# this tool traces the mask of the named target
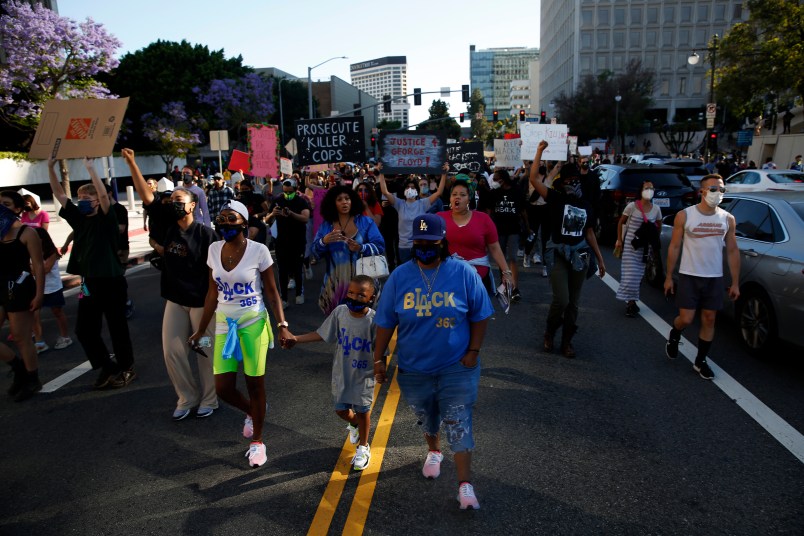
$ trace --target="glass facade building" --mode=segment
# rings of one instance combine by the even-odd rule
[[[477,89],[482,93],[486,105],[485,112],[487,119],[492,119],[492,114],[494,110],[504,114],[510,113],[512,109],[511,96],[511,83],[516,80],[528,80],[530,76],[530,63],[539,59],[539,49],[522,47],[494,48],[478,51],[474,45],[470,45],[470,91]]]

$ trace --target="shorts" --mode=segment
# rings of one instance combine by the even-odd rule
[[[676,294],[676,303],[679,308],[693,310],[699,309],[717,311],[723,308],[725,288],[723,281],[723,277],[702,277],[683,274],[679,274],[678,284]]]
[[[454,453],[470,451],[474,448],[473,430],[472,423],[473,407],[477,397],[480,374],[480,361],[475,367],[467,368],[459,361],[442,370],[431,374],[408,372],[398,369],[398,382],[402,395],[416,416],[418,423],[426,435],[431,436],[438,434],[443,422],[445,437]]]
[[[346,410],[352,409],[356,414],[365,414],[370,412],[372,406],[362,406],[353,404],[341,403],[335,403],[333,408],[337,411]]]
[[[54,308],[55,307],[63,307],[67,304],[63,293],[63,289],[59,289],[58,291],[44,295],[43,300],[42,307]]]
[[[272,334],[266,313],[262,312],[262,317],[238,330],[239,343],[242,354],[243,371],[246,376],[257,377],[265,375],[265,368],[268,348],[272,338]],[[239,361],[233,356],[227,359],[223,358],[223,351],[228,333],[222,333],[215,336],[213,367],[214,374],[237,372],[239,368]],[[220,313],[216,313],[216,321],[226,323],[225,316]]]
[[[519,247],[519,242],[520,238],[519,234],[511,234],[509,235],[499,235],[499,243],[504,257],[509,261],[515,261],[517,252]]]
[[[36,285],[33,277],[29,274],[21,284],[16,283],[17,276],[12,279],[5,277],[0,280],[0,305],[9,313],[29,311],[32,300],[36,293]]]

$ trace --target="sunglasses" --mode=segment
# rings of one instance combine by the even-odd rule
[[[233,214],[220,214],[215,218],[215,222],[220,224],[231,223],[233,224],[238,223],[238,214]]]
[[[724,193],[726,192],[726,188],[724,187],[717,187],[714,186],[706,188],[709,192],[714,193],[718,192],[719,191],[720,193]]]

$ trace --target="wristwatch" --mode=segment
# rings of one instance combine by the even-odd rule
[[[282,327],[287,328],[289,325],[287,321],[282,321],[277,324],[278,327]]]

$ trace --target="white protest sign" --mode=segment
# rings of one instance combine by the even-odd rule
[[[582,146],[578,147],[578,154],[581,156],[591,156],[593,151],[592,147],[590,146]]]
[[[569,150],[570,154],[572,155],[576,154],[577,150],[578,137],[576,136],[568,136]]]
[[[522,166],[522,160],[520,157],[520,145],[521,139],[494,139],[495,168],[516,168]]]
[[[548,146],[542,156],[542,161],[565,161],[567,158],[567,140],[568,128],[566,124],[549,124],[527,123],[522,125],[521,136],[522,141],[520,159],[523,160],[533,160],[539,143],[543,140],[548,141]]]
[[[280,170],[283,175],[292,175],[292,160],[285,158],[280,158]]]

